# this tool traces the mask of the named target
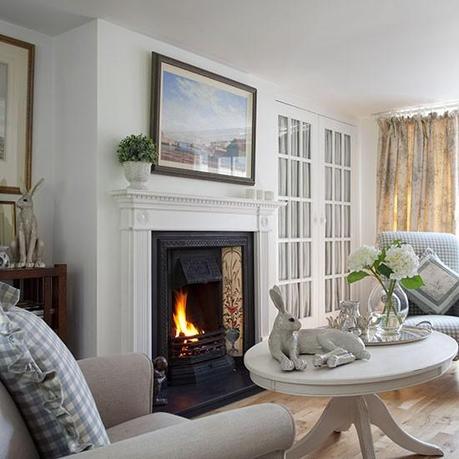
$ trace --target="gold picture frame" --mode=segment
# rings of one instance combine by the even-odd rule
[[[33,105],[34,77],[35,45],[8,36],[0,35],[0,193],[15,194],[20,194],[21,184],[27,188],[31,188]]]

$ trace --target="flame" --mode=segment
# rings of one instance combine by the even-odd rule
[[[176,332],[175,333],[175,337],[184,336],[188,337],[197,335],[203,333],[203,331],[201,331],[192,323],[187,321],[186,313],[186,309],[188,292],[183,290],[179,290],[175,292],[175,300],[173,318],[174,323]]]

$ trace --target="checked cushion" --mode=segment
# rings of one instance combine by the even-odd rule
[[[76,361],[66,346],[46,323],[34,314],[15,306],[19,299],[19,290],[0,282],[0,379],[17,405],[30,431],[41,457],[52,459],[110,444],[108,437],[89,388]]]

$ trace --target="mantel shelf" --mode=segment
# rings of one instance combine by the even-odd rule
[[[273,211],[287,204],[281,201],[256,200],[237,197],[221,197],[198,195],[191,195],[168,193],[146,190],[133,190],[127,189],[112,191],[111,194],[118,203],[123,207],[147,207],[150,205],[155,207],[162,206],[165,208],[179,208],[185,206],[189,206],[193,208],[211,209],[220,208],[226,208],[237,209]]]

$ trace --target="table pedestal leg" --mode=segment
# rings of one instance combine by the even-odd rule
[[[376,459],[370,423],[370,418],[369,411],[364,399],[361,397],[356,397],[354,400],[354,405],[351,416],[352,416],[352,422],[355,426],[358,436],[363,459]]]
[[[442,456],[443,452],[437,446],[421,441],[406,433],[400,428],[392,417],[381,399],[376,395],[365,395],[367,396],[339,397],[331,399],[318,421],[308,434],[296,443],[286,454],[287,459],[299,459],[310,453],[322,445],[332,433],[348,430],[352,424],[356,427],[363,459],[376,459],[370,425],[378,426],[384,433],[396,443],[407,450],[423,455]]]
[[[378,427],[395,443],[404,448],[412,452],[422,455],[439,456],[443,456],[442,450],[436,446],[419,440],[402,430],[393,418],[382,400],[376,395],[363,396],[367,405],[371,424],[372,424]]]

